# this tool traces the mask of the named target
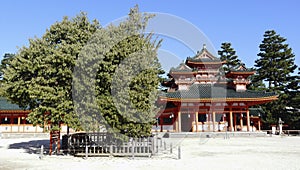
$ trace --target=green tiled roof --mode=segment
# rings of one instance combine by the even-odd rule
[[[243,63],[238,65],[237,66],[230,69],[231,72],[249,72],[256,71],[252,68],[246,68],[244,64]]]
[[[220,85],[200,84],[194,84],[188,89],[190,90],[183,90],[174,92],[170,92],[165,95],[165,97],[169,98],[186,99],[197,99],[201,98],[201,99],[222,98],[255,98],[266,97],[277,96],[274,92],[256,91],[247,90],[243,92],[238,92],[233,89],[225,87],[227,86],[225,85]]]
[[[260,108],[249,108],[249,114],[252,116],[260,116],[264,114],[264,111]]]
[[[0,98],[0,111],[7,110],[24,110],[17,105],[18,104],[13,104],[6,99],[7,98],[1,97]]]
[[[189,61],[198,62],[214,62],[218,63],[222,61],[218,59],[213,60],[209,58],[207,58],[195,59],[195,57],[187,57],[188,62]]]
[[[249,68],[245,70],[242,70],[230,69],[230,72],[252,72],[256,70]]]
[[[184,64],[186,63],[181,63],[180,65],[175,68],[173,66],[170,70],[170,74],[172,72],[192,72],[193,70],[193,69],[186,65]]]
[[[198,53],[193,57],[187,57],[187,61],[198,62],[221,62],[221,60],[217,57],[216,57],[212,54],[204,47],[200,52],[196,52]],[[202,55],[207,55],[210,57],[202,57]]]

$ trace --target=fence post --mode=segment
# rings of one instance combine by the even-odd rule
[[[88,156],[88,148],[87,143],[86,141],[85,152],[85,157],[87,160]]]
[[[172,154],[172,143],[170,143],[170,154]]]
[[[113,147],[111,143],[109,147],[110,157],[114,156],[113,155]]]
[[[151,143],[152,141],[151,152],[154,156],[155,152],[156,154],[155,149],[155,136],[153,137]]]
[[[42,159],[43,158],[44,146],[42,144],[41,147],[39,159]]]
[[[160,147],[162,147],[163,141],[162,143],[162,138],[160,138]]]
[[[156,153],[158,153],[158,137],[156,135]]]
[[[135,140],[133,138],[132,143],[132,157],[134,160],[134,156],[135,146]]]
[[[179,144],[178,149],[178,159],[181,159],[181,148]]]
[[[166,142],[164,140],[164,150],[166,150]]]

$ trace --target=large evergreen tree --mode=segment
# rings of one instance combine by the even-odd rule
[[[300,100],[300,68],[298,68],[298,74],[292,76],[292,79],[285,88],[285,93],[288,94],[288,99],[286,103],[287,107],[286,108],[288,115],[288,122],[290,126],[290,129],[299,129],[300,127],[300,104],[299,106]]]
[[[276,91],[279,95],[279,100],[265,104],[264,108],[267,113],[266,121],[269,123],[277,123],[280,116],[286,123],[290,121],[290,117],[289,119],[287,108],[289,101],[293,98],[291,92],[297,90],[299,83],[295,82],[295,76],[292,75],[297,67],[294,63],[295,57],[296,56],[292,53],[292,49],[285,43],[286,39],[282,37],[273,30],[269,30],[265,32],[263,41],[259,46],[260,50],[259,57],[255,62],[255,66],[257,71],[257,75],[255,77],[253,81],[255,83],[261,81],[266,83],[268,91]]]
[[[100,30],[96,34],[85,47],[78,61],[78,66],[75,71],[74,94],[77,105],[76,109],[81,117],[82,122],[86,129],[91,130],[97,129],[99,124],[104,125],[107,131],[116,134],[123,134],[127,136],[141,137],[150,135],[156,111],[155,103],[157,90],[159,83],[159,75],[162,71],[157,58],[157,52],[160,42],[154,41],[152,34],[144,35],[143,33],[149,19],[154,16],[147,14],[141,14],[137,6],[131,9],[128,18],[117,26],[111,25],[104,29]]]
[[[54,131],[59,130],[61,122],[75,129],[80,128],[78,120],[73,108],[72,93],[72,74],[75,62],[82,48],[98,28],[100,27],[97,21],[91,23],[85,13],[81,14],[71,19],[65,16],[61,22],[57,22],[51,26],[41,38],[29,39],[29,46],[21,48],[11,62],[9,67],[4,70],[4,87],[8,98],[22,107],[32,110],[28,118],[30,122],[36,125],[44,126],[44,124],[51,124],[50,131]]]
[[[236,56],[236,51],[231,47],[231,43],[225,42],[221,44],[221,50],[218,51],[218,55],[220,56],[220,60],[226,62],[223,66],[223,70],[226,72],[230,70],[232,68],[238,65],[241,61],[239,60],[237,54]]]

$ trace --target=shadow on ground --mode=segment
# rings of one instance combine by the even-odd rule
[[[44,151],[48,151],[49,149],[49,140],[31,140],[33,141],[23,142],[11,144],[8,147],[8,149],[24,149],[26,153],[35,154],[36,154],[40,153],[42,144],[44,147]]]

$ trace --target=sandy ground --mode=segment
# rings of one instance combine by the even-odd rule
[[[36,151],[40,146],[48,143],[47,139],[41,138],[5,139],[0,139],[0,170],[19,169],[39,169],[43,170],[52,169],[70,169],[74,170],[81,169],[102,169],[106,170],[115,169],[128,169],[132,170],[137,169],[148,170],[164,169],[179,170],[214,169],[290,169],[300,169],[300,137],[286,137],[274,136],[272,137],[245,137],[225,139],[221,138],[199,138],[171,139],[166,140],[167,143],[173,142],[173,155],[166,151],[150,158],[122,158],[100,157],[90,157],[86,159],[70,156],[52,156],[44,155],[42,159],[39,159],[40,154]],[[181,145],[181,159],[178,159],[178,145]]]

